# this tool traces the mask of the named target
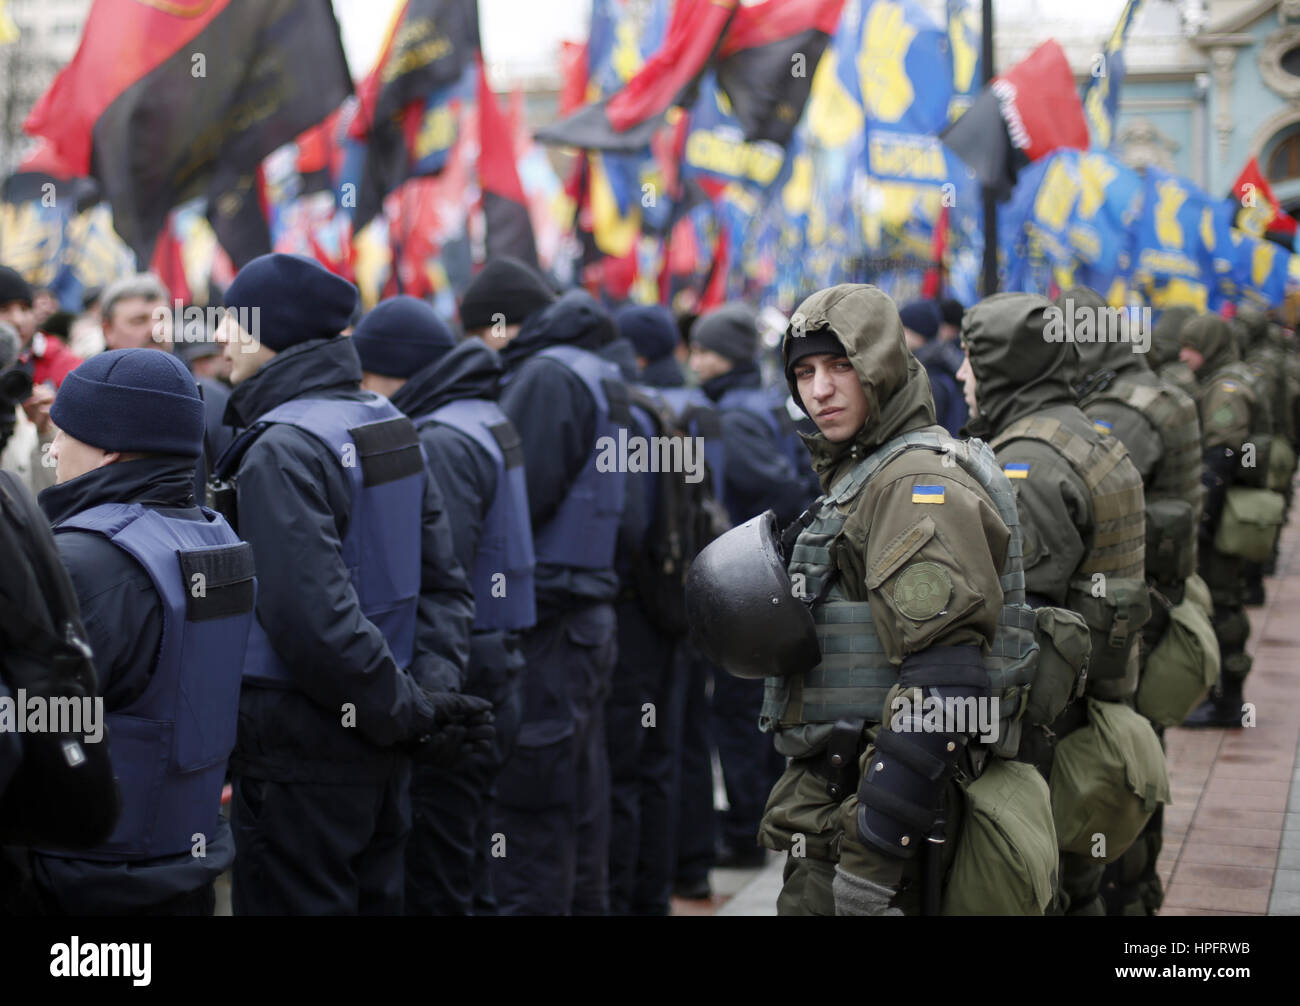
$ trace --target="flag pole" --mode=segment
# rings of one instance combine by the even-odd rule
[[[984,241],[982,268],[982,294],[987,297],[998,290],[998,232],[997,203],[994,190],[987,186],[982,186]],[[982,0],[982,26],[981,49],[982,84],[987,87],[994,75],[994,33],[993,0]]]

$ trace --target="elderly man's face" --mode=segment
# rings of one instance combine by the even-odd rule
[[[158,348],[168,349],[172,343],[172,319],[165,303],[160,300],[137,297],[129,297],[115,302],[109,317],[104,319],[103,332],[107,349]]]

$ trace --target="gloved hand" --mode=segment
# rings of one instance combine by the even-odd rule
[[[410,753],[420,763],[449,768],[466,758],[486,755],[490,751],[495,735],[491,702],[483,698],[451,692],[424,692],[430,711],[427,729],[411,742]]]
[[[832,885],[836,916],[903,916],[902,911],[896,907],[890,908],[890,902],[896,892],[892,889],[847,872],[837,865]]]

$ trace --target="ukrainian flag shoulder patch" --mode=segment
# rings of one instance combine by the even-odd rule
[[[1110,435],[1113,430],[1113,424],[1107,421],[1097,419],[1093,419],[1093,426],[1095,431],[1103,435]]]
[[[941,485],[913,485],[911,503],[944,504],[944,500],[945,487]]]
[[[1030,467],[1030,463],[1009,463],[1004,466],[1004,473],[1008,479],[1025,479],[1029,476]]]

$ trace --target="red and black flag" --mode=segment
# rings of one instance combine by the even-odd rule
[[[1050,38],[1007,72],[994,78],[973,102],[970,108],[941,134],[944,143],[973,170],[982,185],[994,190],[1000,200],[1008,199],[1021,167],[1059,148],[1088,149],[1089,135],[1083,109],[1066,56],[1058,43]]]
[[[1234,225],[1257,238],[1266,236],[1291,248],[1297,232],[1297,221],[1282,209],[1268,181],[1263,174],[1255,157],[1251,157],[1233,186],[1232,195],[1239,207],[1235,216]]]
[[[458,82],[479,51],[478,0],[405,0],[394,18],[374,69],[358,88],[359,110],[349,130],[351,138],[366,141],[367,147],[356,199],[353,228],[355,234],[380,211],[384,198],[410,176],[414,147],[427,102],[435,92]]]
[[[712,65],[748,140],[768,139],[784,144],[790,136],[806,102],[814,69],[837,23],[845,0],[764,0],[739,4],[737,0],[677,0],[662,46],[618,92],[603,101],[587,106],[536,134],[543,142],[610,151],[636,151],[647,145],[669,107],[687,102],[702,73]]]
[[[219,243],[229,256],[237,271],[254,258],[272,251],[270,228],[268,223],[263,174],[260,164],[247,171],[231,172],[223,161],[217,168],[210,191],[207,208],[207,218]]]
[[[518,171],[511,130],[488,83],[486,73],[480,58],[478,69],[478,96],[480,141],[479,154],[479,178],[485,225],[485,250],[487,260],[506,255],[513,256],[538,269],[535,240],[526,199]]]
[[[58,156],[80,174],[94,175],[112,205],[116,229],[142,262],[149,262],[170,208],[195,196],[221,194],[212,190],[218,167],[231,179],[253,170],[265,156],[332,112],[352,90],[337,24],[328,0],[94,0],[77,54],[33,108],[24,127],[31,134],[47,137]]]
[[[740,7],[724,38],[715,63],[718,87],[727,94],[733,114],[743,129],[747,142],[766,140],[785,146],[789,141],[809,97],[813,73],[837,25],[845,0],[769,0]]]

